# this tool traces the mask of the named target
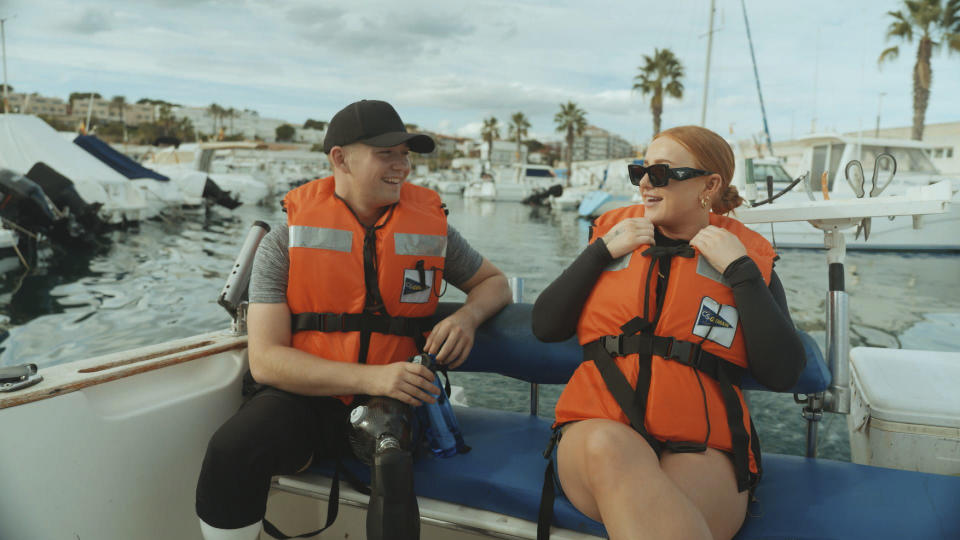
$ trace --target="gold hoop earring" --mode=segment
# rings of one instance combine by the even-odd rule
[[[707,198],[702,198],[700,202],[703,209],[707,209],[709,202]]]

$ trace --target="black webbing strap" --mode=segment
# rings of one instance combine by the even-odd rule
[[[554,448],[559,442],[561,433],[560,428],[556,428],[553,432],[546,449],[543,453],[544,458],[548,460],[544,475],[544,479],[538,515],[537,530],[537,540],[548,540],[550,536],[550,528],[553,518],[553,509],[555,498],[554,469],[554,463],[552,457]]]
[[[615,357],[639,354],[641,359],[656,355],[691,367],[716,380],[720,380],[719,371],[724,370],[731,384],[739,385],[746,370],[718,356],[703,350],[698,343],[647,334],[635,335],[604,336],[584,346],[584,360],[593,359],[602,351]]]
[[[590,350],[594,352],[588,359],[585,355],[585,360],[593,360],[608,390],[629,420],[631,427],[641,435],[651,446],[659,457],[660,451],[660,442],[647,432],[645,425],[645,416],[646,400],[639,401],[635,396],[635,391],[614,361],[610,353],[604,347],[591,347]],[[645,377],[646,381],[645,388],[650,388],[650,362],[640,362],[640,374],[638,378],[638,388]],[[647,367],[647,375],[644,377],[644,363]],[[586,356],[588,349],[585,345],[584,352]]]
[[[432,317],[397,317],[368,313],[306,313],[291,314],[291,331],[294,333],[302,331],[343,332],[367,331],[376,333],[421,338],[423,333],[429,331],[433,326]]]
[[[723,398],[730,432],[734,466],[738,489],[741,492],[751,487],[751,482],[749,466],[749,447],[752,439],[743,426],[743,409],[727,370],[722,368],[719,372],[719,388]]]
[[[327,518],[324,526],[317,530],[295,536],[287,535],[266,519],[263,520],[263,530],[272,537],[281,540],[287,540],[293,538],[307,538],[315,536],[321,533],[330,527],[335,521],[338,515],[339,503],[339,480],[341,469],[345,470],[338,459],[335,469],[335,472],[333,477],[328,499]]]

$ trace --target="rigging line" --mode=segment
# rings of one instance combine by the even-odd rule
[[[775,156],[773,149],[763,100],[755,56],[745,4],[745,0],[741,0],[741,2],[748,41],[753,67],[763,120],[763,124],[768,150],[771,156]]]

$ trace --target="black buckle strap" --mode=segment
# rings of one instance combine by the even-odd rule
[[[396,317],[366,313],[308,313],[291,314],[291,329],[293,333],[304,331],[337,332],[344,332],[363,331],[410,337],[416,337],[432,328],[433,322],[432,317]]]
[[[731,383],[739,387],[745,369],[703,349],[699,343],[646,334],[638,335],[625,335],[621,334],[604,336],[584,346],[584,360],[593,360],[599,349],[614,357],[620,357],[636,353],[643,357],[654,354],[693,368],[716,380],[720,378],[720,370],[724,370]]]

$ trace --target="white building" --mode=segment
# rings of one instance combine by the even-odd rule
[[[526,163],[528,150],[526,146],[522,144],[520,146],[520,154],[518,155],[515,141],[493,141],[492,152],[488,157],[489,143],[483,142],[480,147],[480,157],[481,161],[489,161],[493,166],[502,165],[508,165],[512,163]]]
[[[206,107],[176,107],[172,112],[178,118],[188,118],[192,123],[196,132],[210,135],[222,128],[226,135],[239,134],[248,139],[259,139],[264,141],[273,142],[276,138],[276,128],[289,122],[279,119],[261,117],[254,111],[238,111],[237,116],[232,118],[220,118],[215,120]]]
[[[605,160],[634,156],[633,146],[623,138],[595,126],[587,126],[583,135],[574,139],[573,150],[573,161],[582,161]]]

